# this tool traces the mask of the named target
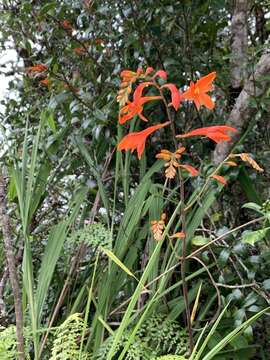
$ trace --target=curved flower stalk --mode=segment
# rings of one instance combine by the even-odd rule
[[[179,91],[176,86],[176,85],[169,83],[164,85],[160,88],[162,89],[166,88],[170,90],[171,94],[171,103],[168,104],[168,106],[173,106],[176,112],[179,109],[181,101],[183,100],[183,95],[181,95]]]
[[[144,88],[153,85],[153,83],[151,82],[142,82],[136,89],[133,95],[133,101],[131,102],[128,101],[128,104],[121,108],[119,112],[119,124],[123,124],[127,121],[132,119],[135,115],[138,115],[140,119],[148,123],[148,119],[144,117],[142,113],[143,111],[143,105],[148,102],[151,101],[156,100],[160,100],[162,96],[142,96],[142,95]]]

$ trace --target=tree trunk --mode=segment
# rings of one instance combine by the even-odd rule
[[[246,66],[247,64],[247,58],[248,36],[247,18],[248,8],[248,0],[236,0],[235,5],[234,12],[232,17],[231,30],[231,55],[230,68],[231,84],[233,88],[243,87],[247,72]]]
[[[13,293],[14,298],[14,302],[16,321],[17,346],[18,352],[18,356],[19,360],[25,360],[24,349],[23,324],[22,308],[22,304],[18,278],[16,270],[16,262],[15,257],[13,252],[13,248],[11,230],[10,222],[7,209],[6,180],[2,172],[0,175],[0,223],[2,227],[3,238],[5,251],[5,254],[8,267],[9,276]]]
[[[232,146],[239,138],[244,129],[246,128],[248,123],[252,116],[254,116],[256,112],[256,108],[250,106],[250,102],[252,98],[260,97],[264,95],[268,89],[270,82],[269,76],[270,70],[270,53],[266,53],[261,56],[261,58],[256,66],[255,71],[246,82],[244,87],[237,99],[235,104],[231,112],[229,117],[229,121],[228,125],[235,127],[238,131],[231,136],[232,140],[229,142],[222,142],[217,145],[214,152],[213,156],[213,160],[215,164],[220,163],[229,153]],[[257,83],[260,86],[256,86]]]

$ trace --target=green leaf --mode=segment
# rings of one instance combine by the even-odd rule
[[[262,213],[261,210],[261,206],[256,203],[252,202],[249,202],[245,204],[241,207],[244,208],[245,208],[253,210],[257,212]]]
[[[54,10],[56,6],[55,2],[51,2],[46,4],[41,8],[40,13],[42,15],[44,15],[48,13],[49,12],[51,11],[49,10]]]
[[[8,186],[8,198],[11,202],[12,201],[17,197],[16,184],[15,179],[11,171],[10,178]]]
[[[124,271],[130,276],[131,276],[136,279],[135,275],[123,264],[121,260],[119,260],[117,256],[111,251],[105,248],[101,247],[101,250],[113,261]]]
[[[198,246],[202,246],[208,243],[209,241],[209,239],[201,235],[200,235],[193,237],[191,241],[192,245]]]
[[[39,320],[41,319],[42,311],[43,306],[55,268],[57,262],[61,254],[62,248],[68,232],[70,227],[75,220],[79,212],[82,203],[86,197],[88,189],[84,187],[76,193],[71,201],[70,207],[72,210],[69,215],[66,221],[64,221],[53,227],[49,236],[47,244],[44,255],[43,254],[38,280],[36,296],[36,312],[39,316]]]
[[[270,227],[268,227],[266,228],[254,231],[250,231],[243,233],[242,238],[242,242],[247,243],[251,245],[253,245],[257,242],[263,239],[266,235],[266,234]]]
[[[47,123],[48,121],[49,126],[55,135],[56,131],[56,124],[52,113],[50,113],[47,118]]]
[[[264,289],[266,290],[270,290],[270,279],[267,279],[263,281],[263,285],[262,283]]]
[[[262,203],[260,194],[257,191],[254,182],[250,177],[250,176],[245,168],[241,168],[239,172],[238,179],[240,183],[240,185],[247,197],[249,201],[255,203],[260,204]]]
[[[255,321],[267,311],[269,311],[269,307],[261,311],[246,321],[235,329],[222,339],[209,353],[204,356],[202,360],[210,360],[214,358],[216,354],[218,354],[223,348],[234,340],[240,335]]]

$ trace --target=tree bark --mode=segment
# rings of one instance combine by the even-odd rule
[[[244,81],[247,77],[247,67],[246,69],[247,61],[248,33],[247,19],[248,9],[248,0],[236,0],[235,5],[234,12],[232,17],[231,28],[231,55],[230,66],[231,86],[235,89],[242,88],[244,84]]]
[[[247,125],[252,116],[254,116],[256,112],[256,108],[250,106],[250,102],[253,97],[258,98],[264,95],[268,89],[270,85],[270,79],[265,76],[270,74],[270,53],[264,53],[261,57],[255,68],[255,71],[246,82],[245,86],[238,97],[229,117],[229,121],[228,125],[235,127],[238,132],[233,134],[230,142],[222,142],[217,145],[214,152],[213,156],[213,160],[215,164],[220,163],[229,153],[231,148],[236,142]]]
[[[8,215],[7,203],[6,184],[6,180],[3,174],[4,173],[0,173],[0,222],[2,229],[5,253],[11,285],[14,298],[14,302],[16,321],[17,346],[18,352],[18,356],[19,360],[25,360],[24,347],[23,327],[22,304],[21,296],[16,268],[16,260],[13,252],[12,235],[9,216]]]

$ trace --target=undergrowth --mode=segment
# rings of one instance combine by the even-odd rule
[[[165,315],[154,314],[143,324],[136,335],[135,340],[129,348],[125,360],[152,360],[159,356],[170,353],[177,355],[181,355],[185,356],[188,352],[188,337],[186,331],[182,329],[176,321],[166,319]],[[105,359],[111,347],[113,340],[113,336],[110,336],[101,346],[97,355],[92,358],[95,360],[101,360]],[[128,340],[130,335],[130,331],[126,331],[118,345],[114,360],[117,360],[117,355],[121,352]]]

